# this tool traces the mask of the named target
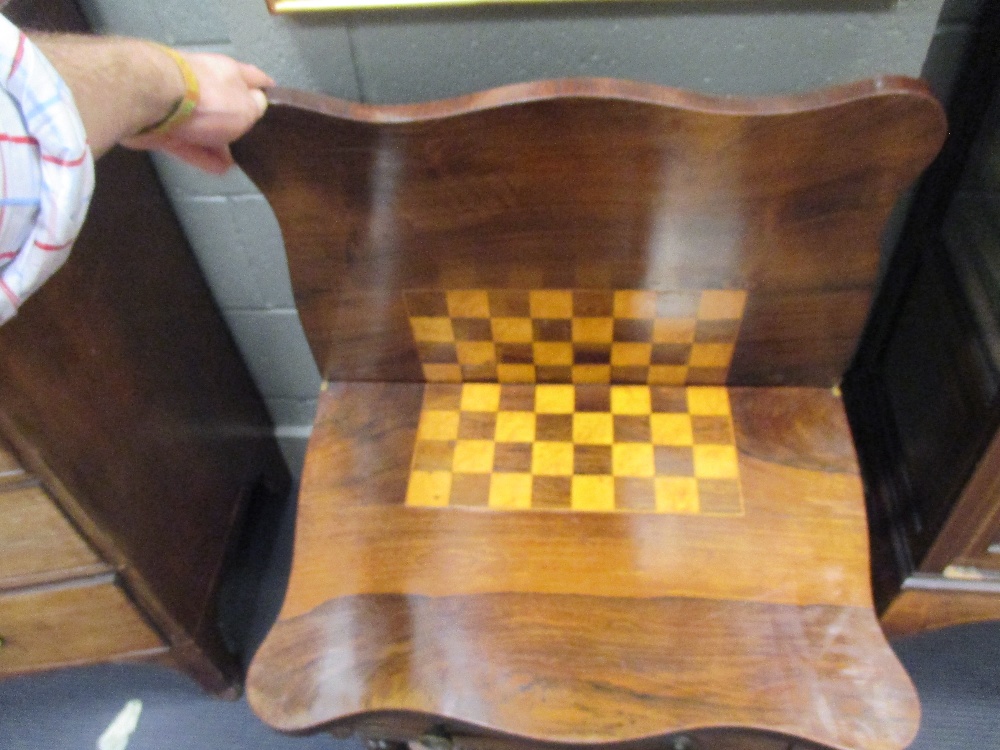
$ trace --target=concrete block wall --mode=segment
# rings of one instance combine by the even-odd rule
[[[145,37],[182,48],[224,52],[262,67],[282,85],[314,90],[353,100],[395,103],[446,97],[518,81],[579,75],[621,77],[710,92],[745,94],[796,92],[881,73],[920,75],[923,69],[938,90],[946,93],[979,0],[727,0],[595,3],[395,10],[273,17],[262,0],[81,0],[84,8],[97,30]],[[280,233],[268,206],[250,182],[238,171],[219,179],[207,176],[165,157],[157,158],[159,172],[211,287],[276,422],[278,438],[294,471],[299,468],[314,411],[320,375],[311,359],[292,302]]]

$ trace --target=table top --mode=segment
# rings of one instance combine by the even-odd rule
[[[324,382],[301,485],[292,572],[282,613],[249,670],[248,699],[263,720],[284,731],[356,730],[373,721],[419,720],[534,744],[644,744],[690,728],[744,727],[850,750],[897,750],[912,740],[920,717],[914,690],[880,631],[871,600],[863,490],[836,385],[853,355],[877,281],[881,230],[898,196],[937,153],[946,129],[941,107],[918,80],[884,77],[806,95],[750,99],[710,97],[635,82],[583,79],[517,85],[443,102],[397,106],[363,105],[276,89],[267,115],[233,151],[274,207],[287,247],[296,304]]]
[[[863,494],[840,400],[828,390],[791,388],[692,388],[631,386],[617,406],[651,425],[662,415],[694,419],[689,410],[721,412],[733,431],[711,438],[731,447],[735,464],[695,466],[694,473],[725,474],[739,483],[738,502],[719,509],[696,497],[685,506],[656,501],[642,509],[608,507],[571,494],[564,507],[510,507],[502,491],[470,505],[453,492],[434,504],[415,502],[413,484],[423,471],[418,446],[448,428],[442,404],[469,386],[345,383],[324,390],[303,475],[292,572],[281,616],[250,668],[247,698],[264,719],[280,729],[301,730],[352,724],[365,714],[417,713],[486,731],[547,742],[592,744],[634,741],[698,727],[739,726],[768,730],[853,750],[904,747],[916,732],[919,713],[913,688],[882,635],[871,604]],[[502,445],[562,444],[509,432],[494,442],[493,463],[452,450],[452,480],[552,475],[544,460],[523,472],[497,469]],[[537,394],[545,386],[501,385],[469,409],[497,407],[495,414],[545,415],[550,410],[600,416]],[[678,475],[678,461],[656,467],[656,447],[697,449],[693,436],[674,426],[648,430],[653,466],[635,470],[658,481]],[[614,463],[614,445],[645,446],[641,441],[615,442],[613,420],[610,434],[584,433],[571,446],[611,443],[612,460],[603,473],[613,489],[633,469]],[[500,406],[526,405],[525,388],[534,392],[533,411],[504,411]],[[568,386],[587,401],[593,406],[594,386]],[[675,405],[688,396],[687,412]]]

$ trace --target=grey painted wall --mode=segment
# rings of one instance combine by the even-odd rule
[[[620,77],[721,93],[764,93],[795,92],[880,73],[922,74],[923,69],[937,90],[946,94],[979,0],[938,0],[876,0],[671,2],[624,3],[417,10],[273,17],[262,0],[82,0],[97,30],[146,37],[183,48],[225,52],[264,68],[282,85],[321,91],[345,98],[380,103],[396,103],[450,96],[517,81],[579,75]],[[156,159],[160,174],[208,280],[276,422],[278,437],[294,470],[299,468],[320,382],[293,307],[280,231],[265,201],[241,173],[213,179],[165,157]]]

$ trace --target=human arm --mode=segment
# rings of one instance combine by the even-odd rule
[[[275,84],[265,73],[254,67],[222,55],[198,53],[179,53],[198,79],[200,100],[191,117],[166,133],[139,134],[169,117],[184,96],[185,81],[178,63],[158,45],[137,39],[63,34],[29,33],[30,37],[57,70],[72,92],[95,159],[117,143],[133,148],[166,151],[208,172],[223,173],[233,164],[228,144],[248,130],[263,113],[267,101],[261,89]]]
[[[94,184],[93,160],[118,142],[133,148],[165,150],[209,172],[223,173],[233,162],[227,145],[252,126],[263,112],[267,101],[260,88],[274,83],[257,69],[220,55],[183,55],[142,40],[72,35],[30,34],[30,38],[0,14],[0,106],[0,159],[15,171],[5,171],[0,197],[11,208],[0,212],[0,324],[13,317],[24,300],[36,291],[65,261],[84,220]],[[198,88],[197,107],[180,107],[186,102],[194,102],[193,89]],[[180,110],[190,114],[184,117],[171,116]]]

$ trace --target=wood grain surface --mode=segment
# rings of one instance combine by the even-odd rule
[[[959,625],[1000,620],[1000,606],[996,592],[983,593],[949,590],[942,588],[929,588],[925,590],[915,589],[906,589],[897,596],[880,619],[883,629],[889,637],[902,637]]]
[[[412,593],[438,596],[504,592],[582,593],[609,596],[716,596],[804,605],[827,603],[868,605],[865,524],[849,433],[837,400],[819,389],[732,389],[731,394],[747,511],[741,518],[663,515],[502,513],[403,507],[416,429],[422,385],[357,383],[331,386],[322,396],[302,479],[293,572],[282,615],[289,618],[308,611],[332,597],[366,593]],[[807,470],[782,458],[789,430],[773,428],[792,407],[799,407],[798,438],[806,449],[818,442],[824,453],[802,449],[794,463],[813,463]],[[743,414],[763,412],[769,402],[768,420],[743,421]],[[792,584],[787,575],[808,560]],[[517,566],[510,564],[515,549]]]
[[[160,637],[143,618],[125,594],[113,581],[113,576],[105,575],[67,585],[0,594],[0,676],[16,675],[44,668],[87,664],[114,658],[145,657],[166,652],[167,648]]]
[[[709,733],[724,746],[787,747],[794,739],[846,750],[898,750],[913,738],[920,717],[915,692],[879,629],[871,601],[864,502],[851,437],[835,385],[854,350],[876,280],[881,226],[900,192],[934,156],[946,129],[940,107],[916,80],[882,78],[800,97],[714,98],[622,81],[581,79],[514,86],[444,102],[379,108],[277,89],[266,117],[236,148],[236,157],[269,198],[285,236],[296,299],[309,342],[325,379],[302,478],[291,579],[279,620],[249,668],[248,699],[259,716],[284,731],[332,730],[406,739],[435,727],[486,743],[651,746],[688,731]],[[599,472],[576,446],[579,413],[601,411],[581,395],[584,382],[701,385],[726,401],[727,436],[710,453],[735,450],[735,464],[720,463],[741,485],[740,503],[725,514],[674,503],[650,512],[494,507],[496,474],[520,470],[502,462],[484,430],[544,387],[507,385],[522,380],[572,389],[573,479]],[[431,479],[491,488],[488,503],[434,507],[410,479],[419,469]],[[466,390],[474,380],[500,381],[479,405],[466,408]],[[426,465],[415,459],[418,433],[437,446]],[[681,359],[679,344],[711,346]],[[522,439],[535,460],[537,434]],[[616,483],[613,446],[606,479]]]
[[[24,481],[26,475],[22,467],[14,455],[4,445],[0,444],[0,487],[10,486]]]
[[[906,681],[890,650],[871,648],[882,636],[875,618],[862,609],[822,606],[805,609],[784,605],[677,598],[636,599],[577,595],[495,594],[479,597],[367,596],[338,598],[280,628],[266,648],[273,664],[269,682],[254,685],[254,702],[264,719],[289,730],[326,720],[334,705],[345,714],[361,711],[419,712],[430,717],[453,717],[482,731],[511,732],[552,742],[587,744],[651,738],[665,733],[723,725],[759,728],[843,747],[901,747],[912,737],[913,705],[886,691],[887,677]],[[336,633],[355,633],[349,652],[331,647]],[[853,680],[843,680],[843,669],[851,669]],[[362,684],[363,694],[351,695]]]
[[[647,85],[591,79],[524,84],[444,102],[378,108],[299,92],[273,90],[267,116],[235,149],[238,160],[274,206],[286,242],[298,308],[321,373],[331,380],[421,380],[401,292],[408,289],[750,289],[751,293],[728,381],[738,385],[782,384],[829,385],[838,380],[853,352],[877,273],[880,231],[897,195],[934,156],[946,130],[940,108],[919,81],[883,78],[806,96],[753,99],[713,98]]]
[[[30,485],[0,492],[0,516],[4,520],[0,525],[0,591],[42,583],[92,575],[109,571],[111,567],[102,561],[80,536],[49,496],[38,486]]]
[[[769,730],[841,748],[902,748],[915,732],[918,712],[912,687],[885,642],[871,607],[863,500],[840,400],[824,389],[730,389],[746,511],[742,517],[591,513],[497,512],[460,508],[411,508],[403,505],[424,385],[341,382],[324,391],[304,471],[292,573],[281,617],[250,668],[247,694],[256,712],[277,728],[298,731],[359,722],[359,715],[415,711],[487,732],[514,734],[540,742],[624,742],[697,727],[737,725]]]
[[[84,227],[65,266],[0,331],[0,488],[37,482],[54,505],[28,504],[0,517],[0,559],[13,555],[22,571],[0,585],[42,584],[33,594],[23,589],[17,610],[2,605],[0,637],[8,615],[20,617],[18,627],[45,629],[21,642],[3,674],[38,670],[76,660],[60,654],[61,640],[83,632],[88,661],[127,652],[155,654],[160,662],[178,667],[215,694],[237,697],[242,671],[219,629],[215,607],[226,560],[239,534],[250,491],[263,475],[276,495],[287,492],[287,476],[264,405],[251,380],[146,155],[118,148],[98,160],[95,191]],[[77,0],[11,0],[2,4],[4,16],[20,28],[51,32],[90,33]],[[115,585],[50,596],[50,584],[113,569],[121,576]],[[101,558],[97,568],[78,563],[91,549]],[[68,518],[80,538],[70,538],[60,512]],[[56,537],[66,548],[56,553],[50,546]],[[29,560],[45,570],[23,571]],[[61,559],[68,565],[59,571],[50,567]]]
[[[941,572],[949,565],[975,566],[1000,571],[1000,554],[991,553],[990,549],[1000,544],[1000,440],[1000,432],[993,437],[968,480],[940,534],[922,562],[920,571],[932,573]],[[1000,617],[1000,601],[994,607]]]

